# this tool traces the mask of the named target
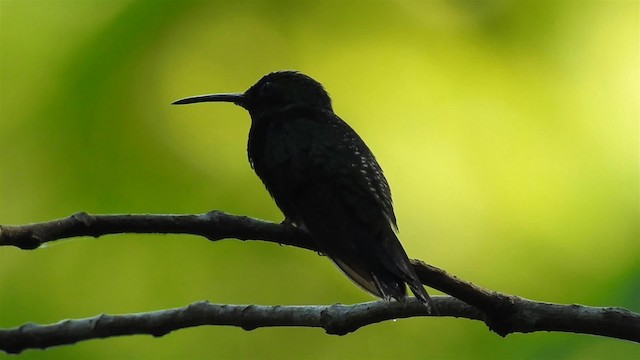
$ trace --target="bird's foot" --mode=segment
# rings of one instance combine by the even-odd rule
[[[292,220],[286,217],[285,218],[281,223],[281,225],[293,227],[297,227],[296,223]]]

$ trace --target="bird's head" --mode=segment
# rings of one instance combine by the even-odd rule
[[[176,101],[172,104],[188,104],[202,102],[232,102],[246,109],[252,114],[258,114],[276,111],[292,106],[306,107],[332,111],[330,97],[321,84],[308,76],[295,71],[278,71],[266,75],[244,93],[228,93],[203,95],[184,98]]]

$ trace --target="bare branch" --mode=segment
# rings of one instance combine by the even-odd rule
[[[289,327],[321,327],[329,334],[344,335],[367,325],[391,319],[430,315],[422,304],[413,299],[404,303],[379,301],[352,305],[310,306],[275,306],[211,304],[205,301],[197,302],[184,307],[144,313],[121,315],[101,315],[90,318],[62,321],[56,324],[46,325],[27,324],[13,329],[0,330],[0,349],[10,353],[17,353],[30,348],[43,348],[91,339],[136,334],[147,334],[155,336],[161,336],[178,329],[204,325],[221,325],[241,327],[247,331],[262,327],[284,326]],[[443,315],[476,319],[482,317],[478,310],[456,299],[449,297],[436,297],[435,301]]]
[[[215,305],[204,302],[195,303],[186,307],[146,313],[114,316],[102,315],[96,318],[69,320],[50,325],[27,324],[15,329],[0,330],[0,348],[8,352],[19,352],[26,348],[44,348],[55,345],[74,343],[81,340],[131,334],[149,334],[159,336],[180,328],[202,325],[231,325],[250,329],[266,326],[296,326],[321,327],[331,334],[345,334],[366,325],[390,319],[417,316],[428,316],[425,309],[412,300],[405,303],[374,302],[354,305],[304,306]],[[412,260],[417,273],[424,284],[455,297],[436,297],[435,304],[439,316],[454,316],[484,321],[491,330],[502,336],[515,332],[558,331],[598,335],[640,342],[640,315],[621,308],[600,308],[577,305],[564,305],[538,302],[481,288],[418,260]],[[243,216],[236,216],[217,211],[200,215],[93,215],[78,213],[66,218],[48,222],[17,226],[0,226],[0,246],[14,246],[24,249],[34,249],[47,242],[78,236],[90,236],[97,237],[108,234],[129,233],[166,233],[199,235],[213,241],[229,238],[259,240],[294,246],[315,251],[319,251],[306,234],[292,226],[267,222]]]
[[[305,233],[292,226],[268,222],[244,216],[237,216],[218,211],[213,211],[200,215],[90,215],[84,212],[77,213],[65,218],[46,222],[14,226],[0,226],[0,246],[13,246],[26,250],[35,249],[45,243],[62,239],[81,236],[99,237],[107,234],[140,233],[189,234],[202,236],[212,241],[228,238],[235,238],[241,240],[260,240],[314,250],[316,249],[308,240]]]
[[[101,315],[90,318],[63,321],[49,325],[26,324],[16,328],[0,331],[0,349],[9,353],[19,353],[24,350],[38,348],[43,349],[53,346],[76,343],[85,340],[137,334],[146,334],[158,337],[179,329],[205,325],[219,325],[240,327],[246,330],[251,330],[262,327],[314,327],[323,328],[328,334],[343,335],[355,331],[361,327],[387,320],[420,316],[432,316],[419,301],[412,299],[405,302],[392,302],[380,301],[349,305],[336,304],[329,306],[275,306],[211,304],[205,301],[194,303],[184,307],[144,313],[121,315]],[[590,308],[574,305],[561,305],[532,303],[533,315],[548,314],[553,316],[537,320],[538,326],[529,321],[519,332],[529,332],[548,329],[553,326],[558,331],[564,331],[578,312],[582,318],[593,320],[595,324],[609,316],[627,317],[631,314],[607,309]],[[478,320],[484,316],[477,309],[451,297],[445,296],[433,297],[434,304],[439,310],[439,316],[448,316]],[[556,319],[557,314],[566,314],[561,319]],[[546,320],[551,320],[555,324],[547,324]]]

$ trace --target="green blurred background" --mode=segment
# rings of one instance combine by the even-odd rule
[[[548,1],[346,2],[2,1],[0,11],[0,224],[21,224],[63,217],[80,210],[95,213],[199,213],[217,209],[280,222],[282,216],[247,163],[245,149],[250,117],[243,109],[227,104],[170,107],[174,99],[199,93],[243,91],[269,71],[296,68],[322,82],[333,96],[335,110],[359,132],[376,154],[392,187],[402,240],[408,253],[482,286],[543,301],[640,309],[639,144],[639,3],[635,1]],[[0,248],[0,327],[13,327],[28,322],[47,323],[105,313],[130,313],[181,306],[204,298],[216,303],[295,304],[351,303],[372,300],[323,258],[309,251],[269,244],[223,241],[214,244],[192,236],[123,235],[62,241],[35,251]],[[327,336],[319,329],[273,328],[246,332],[236,328],[202,327],[180,331],[158,339],[145,336],[122,337],[24,353],[22,358],[135,359],[176,358],[294,358],[298,359],[415,358],[623,359],[640,357],[639,346],[618,340],[558,333],[515,334],[503,339],[489,332],[482,323],[450,318],[415,318],[369,326],[345,337]]]

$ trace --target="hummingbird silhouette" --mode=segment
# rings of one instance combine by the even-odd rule
[[[406,284],[420,301],[428,306],[430,299],[417,275],[396,235],[397,227],[389,186],[381,168],[369,148],[352,128],[333,112],[331,98],[320,83],[301,73],[294,71],[277,71],[265,76],[243,93],[212,94],[189,97],[178,100],[172,104],[187,104],[203,102],[231,102],[248,110],[251,118],[251,126],[248,139],[248,156],[251,165],[285,216],[285,221],[308,233],[319,250],[332,260],[352,281],[373,295],[388,300],[392,298],[401,301],[406,297]]]

